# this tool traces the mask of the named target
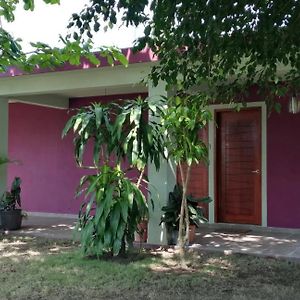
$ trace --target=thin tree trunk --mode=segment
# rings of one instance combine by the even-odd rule
[[[190,224],[189,219],[189,215],[187,199],[187,193],[188,185],[190,177],[190,173],[191,167],[192,166],[188,165],[186,173],[185,184],[185,192],[186,190],[185,197],[185,221],[186,225],[185,238],[185,243],[186,241],[188,245],[189,243],[189,226]]]
[[[188,240],[189,232],[189,216],[187,202],[186,195],[187,197],[187,188],[189,180],[190,174],[190,166],[188,166],[187,171],[185,176],[183,171],[183,167],[181,163],[179,163],[179,166],[181,177],[183,191],[182,198],[180,213],[179,226],[179,235],[178,239],[179,245],[179,252],[182,259],[184,258],[184,250],[185,244]]]
[[[143,178],[143,177],[145,170],[145,166],[141,171],[140,175],[137,182],[137,187],[139,188],[140,185]]]

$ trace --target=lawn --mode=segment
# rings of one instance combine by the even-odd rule
[[[244,299],[300,299],[300,265],[272,259],[257,258],[244,255],[221,256],[216,254],[189,254],[188,259],[188,268],[184,269],[180,268],[176,254],[165,251],[140,252],[123,259],[93,259],[83,258],[78,250],[78,246],[66,241],[56,241],[41,239],[13,237],[1,237],[0,242],[0,299],[144,299]]]

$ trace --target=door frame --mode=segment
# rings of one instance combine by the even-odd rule
[[[248,102],[246,108],[260,108],[261,110],[261,175],[261,209],[262,215],[261,226],[266,227],[267,225],[267,155],[266,151],[267,145],[266,146],[267,138],[267,111],[265,102]],[[210,105],[209,109],[212,115],[212,119],[209,123],[208,133],[209,155],[208,182],[209,188],[208,186],[209,196],[214,200],[215,200],[216,176],[216,111],[233,109],[237,106],[236,102],[235,104],[224,104]],[[212,201],[209,205],[209,223],[215,223],[216,202],[217,201]],[[241,103],[241,107],[243,107]]]

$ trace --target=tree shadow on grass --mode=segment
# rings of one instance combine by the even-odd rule
[[[70,241],[62,240],[50,240],[33,237],[9,236],[3,235],[0,238],[0,255],[2,258],[5,257],[24,258],[30,259],[31,257],[35,257],[65,252],[74,249],[78,246],[78,243]]]
[[[127,265],[136,262],[144,261],[144,260],[153,258],[158,257],[158,254],[152,253],[154,252],[150,250],[140,249],[133,249],[131,250],[125,254],[114,256],[110,253],[105,253],[99,257],[95,256],[90,256],[82,257],[86,260],[95,260],[109,262],[123,265]]]
[[[20,297],[15,299],[33,299],[32,290],[35,294],[36,299],[100,299],[221,299],[261,299],[261,294],[266,299],[297,299],[300,293],[299,285],[300,279],[300,266],[270,259],[257,258],[245,255],[230,255],[212,254],[197,252],[188,253],[186,257],[187,268],[180,267],[180,257],[172,248],[167,251],[157,250],[147,250],[139,252],[130,253],[125,257],[117,257],[105,256],[98,259],[85,258],[75,253],[79,245],[68,241],[57,241],[38,238],[10,237],[0,240],[0,274],[6,280],[2,282],[6,289],[11,289],[10,297],[17,291]]]

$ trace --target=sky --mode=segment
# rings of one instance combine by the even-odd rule
[[[32,49],[28,42],[44,42],[53,46],[59,46],[59,34],[63,35],[67,33],[67,25],[72,13],[81,11],[85,4],[90,2],[87,0],[61,0],[61,5],[47,5],[41,0],[36,0],[36,6],[34,11],[24,11],[20,5],[15,13],[16,19],[13,23],[9,23],[2,21],[4,29],[11,33],[16,38],[20,38],[23,40],[22,45],[25,51],[29,51]],[[124,48],[132,46],[133,40],[141,34],[142,29],[128,28],[130,29],[123,28],[121,29],[117,27],[106,32],[100,32],[95,36],[94,40],[97,45],[116,46],[122,48]]]

